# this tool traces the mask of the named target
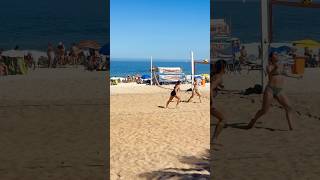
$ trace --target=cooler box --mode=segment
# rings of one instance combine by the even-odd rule
[[[305,65],[305,58],[303,57],[297,57],[294,59],[294,63],[292,67],[292,73],[295,74],[302,74],[304,73]]]

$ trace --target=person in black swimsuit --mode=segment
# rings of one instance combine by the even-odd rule
[[[180,90],[180,86],[181,82],[179,80],[175,85],[173,90],[172,91],[170,95],[170,97],[166,104],[165,108],[167,108],[169,104],[173,99],[173,98],[177,98],[177,102],[176,107],[177,107],[181,100],[179,96],[178,95],[178,94]]]

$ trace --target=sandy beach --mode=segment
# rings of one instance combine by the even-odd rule
[[[217,97],[217,102],[218,106],[225,114],[229,127],[223,130],[218,143],[223,145],[213,145],[213,152],[212,156],[213,160],[212,166],[213,178],[219,180],[252,180],[257,179],[261,180],[278,179],[298,180],[303,179],[318,180],[320,173],[320,157],[319,155],[320,147],[318,143],[320,136],[320,115],[319,111],[320,101],[320,87],[317,82],[320,82],[320,68],[314,69],[306,69],[303,79],[294,79],[288,78],[285,86],[285,90],[289,98],[294,110],[293,117],[293,131],[288,131],[288,126],[285,117],[285,112],[279,108],[276,102],[267,114],[260,119],[253,129],[249,130],[240,129],[247,124],[261,106],[260,95],[253,95],[245,96],[234,94],[222,94]],[[245,71],[241,75],[230,74],[226,75],[224,79],[225,88],[232,90],[243,90],[254,85],[259,83],[260,73],[252,71],[248,75]],[[216,124],[213,121],[212,128]]]
[[[107,96],[106,89],[105,76],[104,72],[90,72],[86,71],[82,68],[61,68],[57,69],[38,69],[31,71],[26,75],[4,76],[0,77],[0,117],[1,121],[0,132],[0,158],[1,162],[0,169],[0,179],[16,179],[37,180],[50,179],[54,180],[59,179],[103,179],[106,170],[104,169],[105,150],[106,108],[107,110],[106,102]]]
[[[201,87],[200,90],[204,96],[202,103],[198,103],[198,99],[194,98],[193,102],[188,103],[182,102],[177,110],[175,107],[175,102],[170,104],[168,109],[162,108],[165,104],[169,97],[170,90],[160,88],[156,86],[151,86],[128,83],[111,86],[111,106],[110,139],[111,153],[110,157],[111,169],[111,180],[121,179],[125,180],[130,179],[181,179],[208,178],[209,174],[208,170],[209,166],[210,131],[209,126],[210,121],[209,114],[209,84],[205,87]],[[190,97],[191,93],[181,92],[182,100],[186,100]],[[182,85],[181,90],[190,89],[190,85]],[[174,86],[165,86],[171,88]]]

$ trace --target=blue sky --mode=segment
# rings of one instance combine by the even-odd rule
[[[196,58],[209,58],[210,42],[210,0],[110,0],[110,30],[111,58],[145,58],[150,56],[161,59],[184,59],[190,57],[190,50],[194,51]]]

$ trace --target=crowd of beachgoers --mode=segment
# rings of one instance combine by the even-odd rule
[[[261,46],[256,43],[251,44],[244,44],[237,48],[233,47],[229,55],[227,56],[216,57],[218,61],[218,59],[226,59],[227,63],[226,71],[240,71],[244,69],[244,67],[248,66],[248,69],[260,69],[261,60],[262,54]],[[304,59],[304,66],[307,68],[313,68],[320,67],[320,49],[308,47],[299,47],[293,46],[283,43],[276,43],[274,47],[270,48],[270,52],[276,52],[280,58],[283,63],[291,61],[294,63],[294,59],[301,58],[299,59]]]
[[[141,84],[145,82],[145,79],[142,78],[142,76],[137,74],[138,75],[129,75],[125,77],[112,77],[111,80],[111,85],[117,85],[119,83],[134,83]],[[149,82],[150,84],[150,79]]]
[[[92,71],[103,71],[107,70],[108,64],[108,60],[109,56],[101,54],[97,48],[80,48],[77,44],[73,43],[70,48],[66,48],[66,47],[61,41],[56,47],[51,43],[48,44],[47,51],[45,52],[20,50],[17,45],[13,50],[9,50],[11,54],[9,58],[6,54],[5,56],[5,51],[1,49],[0,52],[0,75],[10,75],[9,71],[12,59],[16,56],[15,53],[20,54],[19,56],[23,56],[24,63],[26,68],[30,69],[43,68],[56,68],[60,67],[73,66],[78,67],[78,65],[83,65],[87,70]],[[14,63],[16,67],[18,63]]]

